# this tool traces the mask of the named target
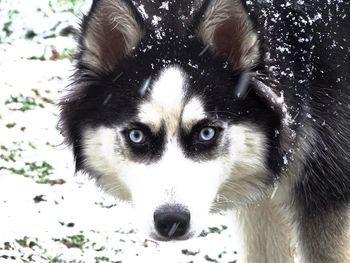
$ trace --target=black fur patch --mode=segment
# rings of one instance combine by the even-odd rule
[[[158,161],[161,157],[165,147],[166,133],[165,128],[163,125],[160,130],[154,133],[145,125],[140,123],[132,123],[131,126],[123,131],[123,134],[128,144],[129,154],[129,158],[135,161],[145,163],[149,163]],[[140,129],[144,134],[145,138],[145,142],[140,144],[135,144],[131,142],[128,138],[128,134],[131,129]]]

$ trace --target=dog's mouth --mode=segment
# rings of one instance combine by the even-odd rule
[[[186,235],[178,236],[163,236],[158,233],[158,232],[155,231],[150,234],[150,236],[151,238],[157,241],[161,241],[165,242],[172,241],[184,241],[192,238],[196,236],[194,231],[190,231],[185,234]]]

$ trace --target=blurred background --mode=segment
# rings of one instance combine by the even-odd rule
[[[57,128],[58,116],[57,103],[69,81],[74,62],[72,58],[76,50],[76,39],[79,20],[84,12],[88,10],[91,4],[91,0],[37,0],[33,1],[17,0],[0,0],[0,201],[0,262],[157,262],[240,262],[238,248],[239,239],[237,231],[227,215],[215,215],[200,237],[188,241],[161,243],[150,240],[136,229],[133,220],[133,211],[130,205],[118,203],[112,198],[104,194],[90,181],[82,175],[74,175],[73,158],[69,148],[62,144],[63,139]]]

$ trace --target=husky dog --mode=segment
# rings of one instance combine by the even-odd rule
[[[225,0],[162,1],[154,0],[96,0],[82,22],[78,56],[72,85],[61,104],[61,126],[68,143],[73,147],[77,169],[89,174],[107,191],[122,200],[130,201],[134,206],[144,227],[152,238],[159,240],[184,240],[199,234],[208,214],[223,209],[235,209],[244,235],[245,261],[255,263],[280,263],[293,262],[296,254],[305,263],[339,263],[350,262],[350,219],[348,211],[350,193],[350,2],[345,0],[315,1],[259,0],[255,1]]]

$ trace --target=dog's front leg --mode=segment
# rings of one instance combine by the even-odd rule
[[[271,200],[265,200],[257,204],[248,207],[239,211],[238,218],[241,223],[243,233],[245,252],[245,263],[289,263],[294,262],[293,257],[293,253],[294,249],[291,246],[291,229],[289,226],[289,222],[288,214],[286,210],[276,206]]]
[[[319,209],[315,209],[311,211],[300,205],[299,209],[300,209],[298,218],[299,232],[298,252],[300,253],[302,263],[350,263],[350,246],[349,213],[346,205],[333,204],[327,208]]]

